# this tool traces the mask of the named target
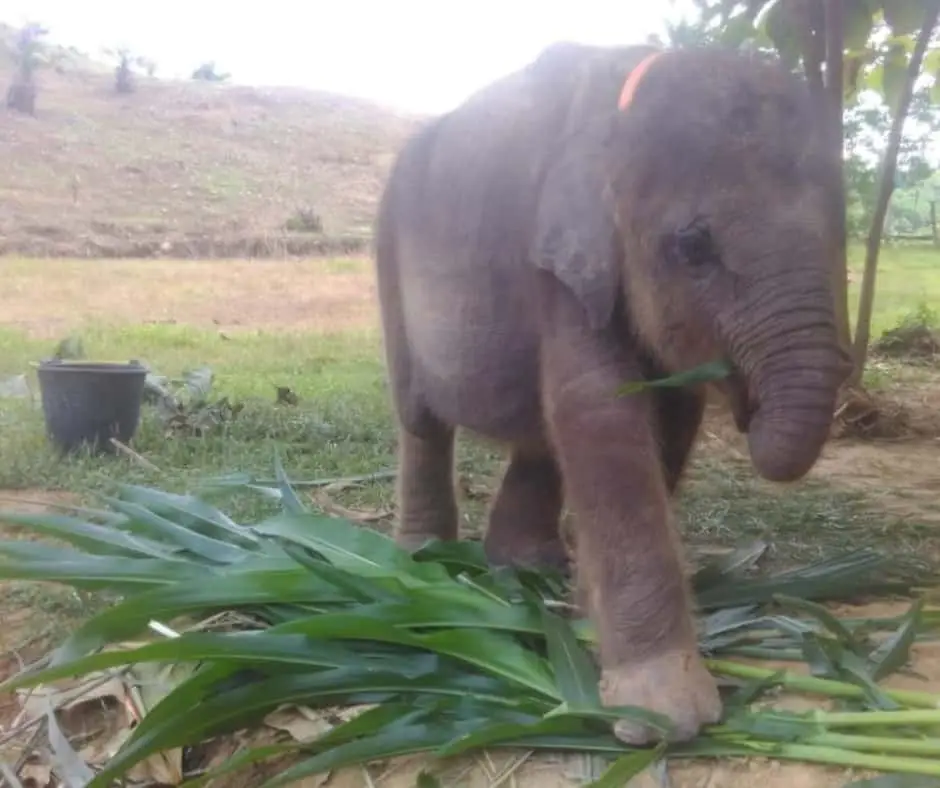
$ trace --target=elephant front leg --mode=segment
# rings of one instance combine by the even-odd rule
[[[399,464],[398,487],[399,511],[395,537],[398,544],[410,550],[415,550],[430,539],[455,540],[458,536],[458,512],[454,487],[453,466],[454,430],[436,422],[419,436],[403,428],[399,432]]]
[[[651,401],[645,394],[619,398],[615,390],[624,380],[635,379],[639,370],[611,342],[606,350],[596,337],[583,334],[569,338],[556,337],[543,356],[545,408],[565,483],[565,495],[575,519],[579,585],[598,634],[602,673],[600,689],[604,705],[635,705],[664,714],[673,722],[675,740],[687,740],[695,736],[702,725],[719,721],[722,709],[716,683],[699,655],[689,589],[683,571],[678,539],[674,531]],[[656,737],[655,731],[623,719],[615,725],[616,736],[629,743],[642,744]]]

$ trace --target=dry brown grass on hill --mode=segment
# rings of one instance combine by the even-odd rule
[[[375,205],[395,152],[421,119],[343,96],[292,89],[263,89],[196,82],[173,82],[138,77],[135,94],[117,95],[112,73],[69,68],[58,74],[54,68],[42,68],[35,119],[0,108],[0,254],[84,257],[234,257],[357,251],[370,233]],[[305,210],[322,218],[323,232],[289,231],[284,224]],[[0,62],[0,86],[8,86],[11,72],[8,62]]]
[[[87,261],[60,259],[37,265],[32,261],[0,260],[0,326],[21,330],[32,339],[58,340],[86,321],[113,326],[154,323],[214,328],[228,336],[244,331],[267,331],[328,333],[379,329],[374,275],[366,259],[349,259],[280,261],[272,264],[242,260],[164,260],[145,266],[134,260],[100,260],[91,265]]]

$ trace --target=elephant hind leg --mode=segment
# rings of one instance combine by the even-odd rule
[[[430,539],[455,540],[458,536],[458,511],[454,486],[453,462],[455,433],[453,428],[431,419],[425,419],[419,435],[403,426],[399,431],[399,465],[398,488],[399,513],[395,536],[397,543],[408,549],[416,549]]]
[[[568,564],[568,556],[559,531],[559,524],[563,498],[561,474],[555,460],[548,450],[523,449],[516,447],[511,452],[508,466],[490,510],[488,527],[483,546],[491,564],[566,569]]]

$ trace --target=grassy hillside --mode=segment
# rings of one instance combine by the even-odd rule
[[[209,257],[355,251],[369,231],[376,201],[395,152],[420,119],[347,97],[293,89],[262,89],[195,82],[164,81],[139,77],[137,92],[118,96],[111,72],[72,53],[56,66],[42,68],[36,118],[0,109],[0,253],[81,257],[130,256]],[[13,67],[9,57],[0,52],[0,85],[5,93]],[[304,215],[322,220],[322,232],[303,219]]]

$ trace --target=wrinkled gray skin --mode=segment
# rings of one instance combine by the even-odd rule
[[[402,150],[386,186],[377,227],[377,272],[388,368],[400,430],[400,543],[413,548],[430,538],[457,539],[458,519],[451,462],[456,427],[499,441],[508,448],[509,466],[492,506],[484,547],[494,564],[560,565],[567,560],[557,527],[563,501],[574,514],[580,596],[599,633],[602,699],[607,705],[636,704],[663,713],[673,721],[675,739],[687,739],[722,713],[716,685],[701,662],[670,502],[700,425],[704,404],[702,387],[618,397],[616,391],[625,380],[656,377],[725,357],[737,372],[724,386],[740,429],[747,432],[753,465],[767,480],[797,480],[814,465],[829,431],[837,390],[847,370],[837,342],[828,267],[838,246],[833,212],[841,187],[840,165],[826,145],[805,85],[774,65],[718,51],[668,51],[650,66],[625,112],[616,107],[625,76],[650,50],[646,47],[607,49],[561,43],[419,131]],[[624,719],[614,729],[625,742],[645,743],[654,732]]]

